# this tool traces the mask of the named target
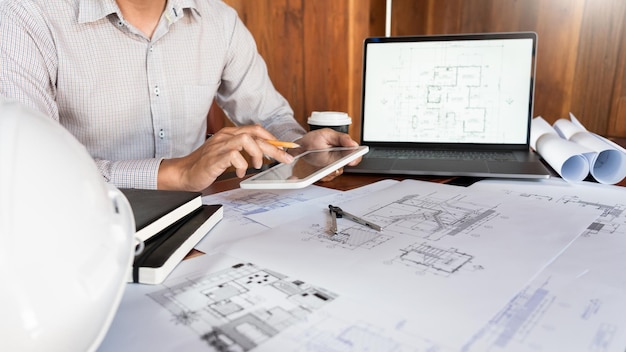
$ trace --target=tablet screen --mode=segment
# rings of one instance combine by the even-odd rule
[[[358,147],[340,147],[318,150],[307,151],[295,157],[294,161],[289,164],[280,164],[241,182],[240,185],[243,188],[296,188],[303,187],[316,181],[331,173],[367,152],[368,148],[364,146]]]

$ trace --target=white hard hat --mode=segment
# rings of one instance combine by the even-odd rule
[[[55,121],[13,102],[7,102],[0,100],[0,351],[84,351],[95,350],[104,338],[118,307],[133,260],[135,227],[132,212],[127,201],[118,189],[106,183],[85,148],[67,131]]]

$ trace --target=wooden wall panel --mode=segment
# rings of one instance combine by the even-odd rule
[[[575,69],[575,79],[573,85],[572,110],[581,120],[589,130],[608,135],[615,135],[615,131],[608,130],[615,80],[619,69],[618,60],[620,53],[620,44],[623,40],[624,19],[626,12],[626,3],[622,0],[601,1],[587,0],[584,13],[584,18],[580,34],[580,40],[577,65]]]
[[[321,1],[317,0],[305,2],[305,15],[303,19],[304,33],[302,40],[304,44],[304,81],[307,93],[300,114],[306,117],[313,111],[327,110],[348,111],[350,106],[347,98],[350,93],[349,70],[349,63],[352,58],[352,39],[348,38],[349,26],[349,20],[347,15],[351,10],[347,1]]]
[[[612,104],[608,130],[613,132],[612,136],[617,136],[626,137],[626,22],[624,20],[621,33],[622,35],[620,49],[620,54],[618,60],[618,68],[616,76],[613,94],[613,100]]]

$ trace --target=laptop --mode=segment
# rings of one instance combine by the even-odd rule
[[[364,42],[361,119],[361,144],[369,146],[370,151],[357,166],[344,168],[345,172],[355,173],[520,178],[547,178],[554,174],[530,147],[530,128],[532,119],[537,35],[533,32],[497,33],[366,38]]]

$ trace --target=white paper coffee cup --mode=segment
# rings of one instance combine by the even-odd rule
[[[309,126],[310,130],[314,130],[324,128],[330,128],[343,133],[348,133],[350,124],[351,124],[352,120],[348,114],[344,112],[326,111],[314,111],[308,119],[307,122]]]

